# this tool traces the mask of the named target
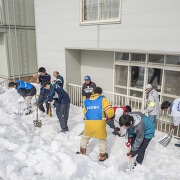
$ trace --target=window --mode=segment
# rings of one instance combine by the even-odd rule
[[[116,59],[114,60],[119,61],[119,60],[122,61],[129,61],[129,53],[116,53]]]
[[[126,66],[121,66],[117,65],[115,68],[116,74],[116,85],[123,86],[127,86],[127,82],[128,72],[128,67]]]
[[[166,60],[166,64],[179,65],[180,65],[180,56],[168,55]]]
[[[154,89],[155,87],[155,90],[159,92],[161,91],[162,77],[162,69],[154,68],[148,68],[148,82],[150,85],[151,83]]]
[[[132,66],[131,67],[131,87],[143,89],[144,79],[144,67]]]
[[[164,93],[177,96],[180,96],[180,90],[179,92],[180,86],[180,71],[170,71],[166,70],[165,73],[165,80]]]
[[[153,54],[149,54],[149,62],[154,63],[161,63],[159,64],[164,63],[164,55]]]
[[[121,0],[82,0],[81,3],[81,24],[92,24],[97,23],[101,24],[106,23],[120,23],[120,5]]]
[[[145,62],[146,56],[147,55],[143,54],[133,53],[132,56],[131,61],[141,62]]]

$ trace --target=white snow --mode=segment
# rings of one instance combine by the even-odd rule
[[[162,147],[157,141],[166,134],[160,132],[156,132],[155,136],[150,143],[147,149],[143,165],[137,165],[133,172],[127,172],[128,166],[128,160],[126,153],[125,138],[121,138],[113,135],[111,129],[107,126],[108,136],[107,138],[109,159],[103,162],[98,162],[99,146],[98,139],[92,139],[88,145],[87,155],[77,155],[76,152],[79,148],[81,137],[77,135],[83,130],[83,117],[82,108],[71,105],[69,120],[68,121],[70,132],[66,134],[58,134],[57,131],[61,129],[54,110],[52,118],[46,117],[47,118],[40,117],[43,123],[42,128],[35,128],[33,125],[33,120],[36,120],[36,112],[34,107],[34,114],[26,116],[22,114],[24,106],[22,103],[18,103],[19,96],[16,90],[9,90],[0,95],[0,175],[0,179],[9,180],[97,180],[127,180],[131,179],[136,180],[153,180],[157,179],[166,180],[176,180],[180,179],[180,148],[175,147],[174,144],[178,141],[174,138],[167,147]]]

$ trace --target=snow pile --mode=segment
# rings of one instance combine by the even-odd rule
[[[108,136],[107,140],[108,146],[109,159],[103,162],[98,162],[99,147],[99,143],[97,139],[92,139],[88,145],[87,156],[81,155],[76,155],[75,152],[79,150],[79,146],[81,138],[78,134],[83,130],[83,117],[82,108],[71,105],[69,120],[69,126],[70,132],[66,134],[58,134],[57,131],[60,130],[60,126],[54,111],[53,112],[53,118],[46,117],[46,118],[41,117],[43,124],[41,128],[35,128],[33,125],[33,120],[36,120],[36,112],[27,116],[19,114],[22,110],[22,105],[20,106],[18,102],[19,95],[13,90],[9,90],[0,96],[0,114],[1,118],[0,123],[0,149],[1,153],[0,160],[0,179],[17,180],[83,180],[93,180],[97,179],[110,180],[130,179],[147,180],[162,179],[160,180],[180,179],[180,149],[175,147],[174,144],[177,140],[173,139],[171,143],[166,147],[162,147],[157,141],[165,134],[160,132],[156,132],[156,135],[151,142],[147,150],[143,165],[138,165],[133,172],[126,172],[128,165],[128,159],[126,156],[126,152],[125,139],[112,135],[112,129],[107,127],[108,132]]]

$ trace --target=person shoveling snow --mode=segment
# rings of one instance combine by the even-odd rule
[[[180,124],[180,98],[178,98],[174,100],[173,103],[167,102],[169,101],[164,101],[161,106],[161,109],[164,110],[165,110],[170,113],[171,117],[172,117],[172,121],[173,125],[172,124],[171,129],[176,129]],[[164,139],[171,139],[172,135],[171,134],[171,132],[168,137],[164,137]],[[174,145],[177,147],[180,147],[180,143],[178,143]],[[159,141],[160,143],[163,141]]]

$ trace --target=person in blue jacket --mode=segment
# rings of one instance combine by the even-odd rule
[[[52,84],[49,82],[44,82],[43,85],[44,88],[48,90],[49,90],[49,94],[46,99],[45,102],[50,102],[54,99],[55,100],[56,108],[56,114],[59,120],[60,124],[60,126],[62,130],[57,133],[59,133],[64,132],[62,133],[66,133],[69,129],[67,124],[68,120],[70,105],[70,100],[69,96],[65,90],[60,86],[56,84]]]
[[[38,74],[34,74],[33,77],[37,79],[36,82],[41,85],[39,98],[38,101],[38,102],[42,102],[42,101],[46,100],[47,97],[49,93],[49,90],[44,88],[43,85],[43,84],[45,81],[49,81],[51,80],[51,76],[47,73],[45,68],[44,67],[40,67],[38,70]],[[39,106],[39,110],[43,113],[40,114],[44,114],[45,113],[45,109],[43,105],[44,104],[40,104]],[[48,103],[46,101],[46,113],[48,114],[49,109],[50,107]]]
[[[120,126],[123,126],[126,130],[127,128],[128,136],[128,143],[131,144],[131,151],[126,155],[128,156],[135,157],[133,156],[137,155],[134,165],[138,164],[136,163],[142,164],[144,157],[146,148],[153,137],[154,136],[155,128],[153,122],[146,116],[139,112],[131,112],[133,113],[129,113],[120,117],[119,122]]]
[[[25,114],[27,115],[31,113],[32,113],[32,109],[30,108],[32,108],[31,101],[32,97],[36,94],[36,89],[33,85],[28,82],[25,82],[20,80],[16,80],[16,82],[11,82],[8,84],[9,88],[13,88],[17,89],[18,93],[23,97],[24,97],[24,101],[27,106],[27,110]]]
[[[58,71],[54,71],[53,74],[53,76],[57,79],[51,82],[53,82],[53,83],[58,85],[62,87],[63,88],[64,83],[64,79],[63,78],[59,73]]]

